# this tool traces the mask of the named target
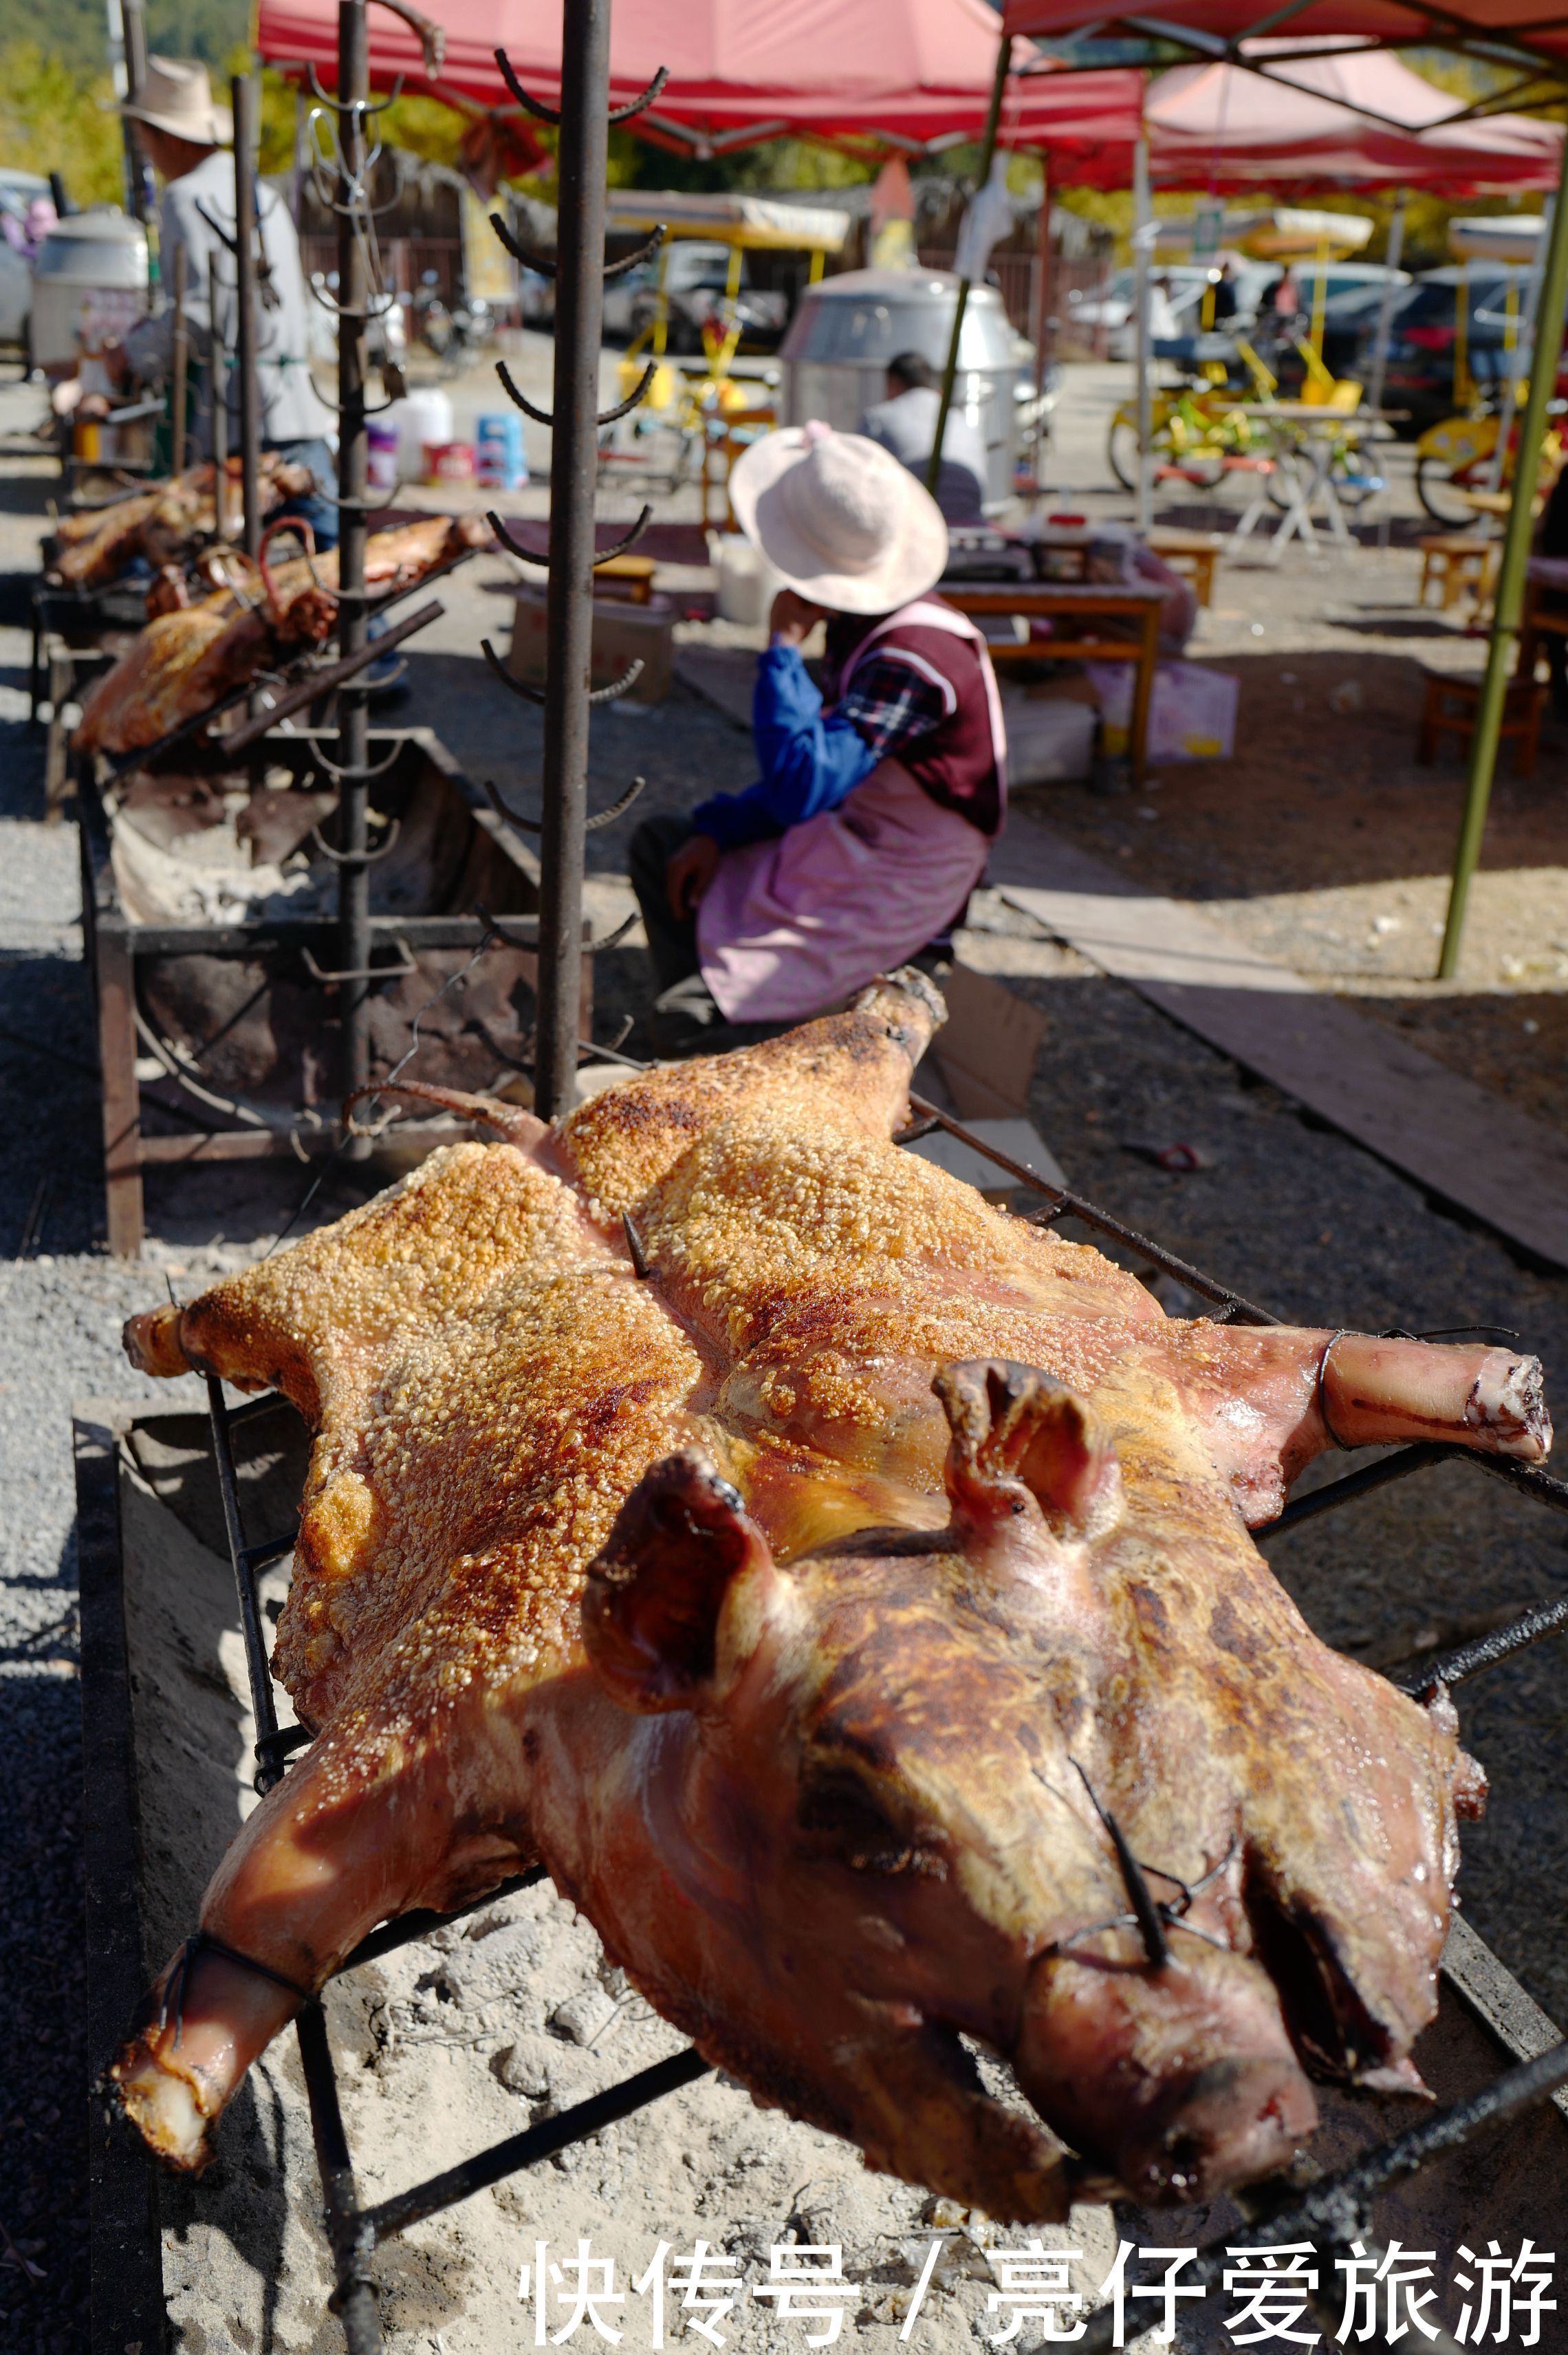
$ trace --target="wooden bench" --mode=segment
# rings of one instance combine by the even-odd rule
[[[1483,681],[1479,676],[1457,677],[1423,666],[1425,687],[1416,760],[1424,766],[1435,763],[1441,737],[1445,734],[1456,736],[1462,751],[1467,751],[1474,734]],[[1514,772],[1523,778],[1534,774],[1545,690],[1531,678],[1515,678],[1507,687],[1499,740],[1514,743]]]

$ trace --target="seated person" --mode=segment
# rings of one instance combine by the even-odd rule
[[[860,432],[890,451],[923,485],[926,480],[940,407],[940,379],[937,371],[919,354],[904,353],[891,360],[886,370],[886,399],[865,412]],[[947,418],[935,497],[948,524],[977,524],[982,521],[987,474],[987,457],[984,435],[955,400]]]
[[[959,917],[983,870],[1006,804],[1005,741],[999,697],[984,638],[969,620],[930,593],[946,564],[947,530],[933,498],[883,447],[816,422],[768,434],[740,457],[730,488],[740,527],[786,581],[773,605],[771,645],[760,658],[752,709],[760,779],[742,793],[713,795],[687,818],[652,817],[632,837],[629,864],[656,974],[656,1042],[665,1053],[724,1046],[723,1026],[791,1023],[842,1005],[877,974],[915,955]],[[808,677],[801,649],[818,619],[827,622],[827,698]]]
[[[1090,582],[1109,587],[1154,585],[1162,589],[1158,640],[1160,655],[1172,659],[1183,655],[1196,624],[1199,608],[1195,588],[1126,527],[1109,522],[1096,528],[1089,547],[1086,576]],[[1108,615],[1095,623],[1106,634],[1136,636],[1136,624]]]

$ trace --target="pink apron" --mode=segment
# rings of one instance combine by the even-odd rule
[[[698,911],[698,943],[702,974],[721,1012],[729,1021],[795,1020],[829,1009],[880,972],[913,955],[954,918],[984,871],[991,841],[965,818],[932,800],[896,758],[885,758],[838,805],[771,840],[725,853]],[[857,651],[857,662],[886,630],[916,624],[968,638],[981,646],[995,762],[1005,774],[1006,743],[1000,700],[983,637],[965,616],[920,600],[890,617]]]

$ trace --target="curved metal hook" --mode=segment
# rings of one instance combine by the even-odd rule
[[[386,857],[395,845],[400,831],[400,818],[392,817],[387,837],[375,850],[359,853],[347,853],[335,849],[325,842],[317,825],[312,826],[311,837],[320,853],[335,864],[368,866]]]
[[[646,778],[637,775],[622,796],[603,810],[586,818],[583,832],[599,830],[613,822],[628,809],[645,787]],[[537,834],[543,832],[541,821],[522,816],[513,811],[502,799],[493,781],[485,780],[483,789],[493,808],[504,820],[518,830]]]
[[[519,940],[507,931],[499,921],[477,902],[474,911],[485,927],[487,938],[496,940],[507,946],[534,952],[539,948],[537,929],[539,920],[535,917],[519,920],[536,927],[536,937],[530,940]],[[591,938],[581,943],[583,953],[592,954],[619,945],[640,922],[640,914],[633,912],[610,932],[597,939]]]
[[[635,682],[645,666],[644,658],[638,657],[634,659],[620,677],[598,690],[591,691],[586,700],[592,705],[609,703],[624,694]]]
[[[626,534],[609,548],[595,554],[592,563],[595,569],[625,553],[643,537],[652,517],[652,505],[645,504],[638,517]]]
[[[395,78],[390,92],[382,101],[373,101],[368,99],[357,101],[346,101],[324,90],[317,77],[314,63],[307,62],[306,70],[313,95],[319,103],[339,116],[357,112],[364,115],[378,115],[396,103],[401,93],[405,78],[400,74]],[[392,5],[392,0],[383,0],[383,5]]]
[[[643,245],[620,261],[604,266],[602,272],[603,279],[606,281],[621,275],[656,255],[667,234],[667,225],[658,224]]]
[[[517,389],[504,361],[496,360],[496,374],[505,390],[516,406],[535,421],[553,431],[555,422],[553,415],[536,407]]]
[[[523,266],[550,279],[557,275],[558,265],[556,260],[538,253],[519,241],[498,214],[491,213],[488,217],[493,229],[507,252]],[[657,226],[644,244],[618,261],[603,265],[601,275],[606,281],[617,277],[654,257],[657,252],[667,232],[663,224]]]
[[[504,518],[494,511],[487,511],[486,518],[500,543],[520,559],[547,570],[551,560],[548,549],[541,553],[525,546],[511,534]],[[594,570],[628,551],[643,537],[654,514],[650,505],[645,504],[640,514],[625,536],[603,550],[596,552],[592,559]]]
[[[513,98],[522,110],[535,118],[549,124],[559,125],[561,118],[560,111],[532,98],[523,88],[517,80],[504,48],[497,47],[493,53],[498,69]]]
[[[505,520],[496,511],[487,511],[485,518],[502,545],[521,560],[533,564],[542,569],[548,569],[550,561],[548,550],[542,554],[527,548],[511,534]]]
[[[317,747],[315,758],[329,775],[340,783],[348,778],[356,782],[368,782],[388,771],[400,756],[408,741],[406,735],[399,735],[388,754],[373,765],[358,764],[340,766]]]
[[[380,4],[406,24],[420,41],[426,74],[433,77],[440,72],[444,59],[446,41],[445,29],[407,4],[407,0],[380,0]]]
[[[520,698],[537,706],[542,706],[545,700],[543,693],[511,676],[496,653],[488,638],[481,640],[481,652],[493,673],[510,691]]]
[[[642,403],[655,378],[659,364],[658,360],[650,360],[645,367],[643,376],[628,398],[608,411],[600,413],[596,421],[597,427],[601,429],[616,421]]]
[[[668,79],[668,69],[661,66],[643,93],[635,99],[608,112],[607,123],[613,125],[625,121],[649,105],[659,96]]]
[[[557,273],[557,262],[549,257],[535,253],[517,240],[498,213],[492,212],[488,217],[491,227],[508,253],[523,266],[545,277],[553,279]]]

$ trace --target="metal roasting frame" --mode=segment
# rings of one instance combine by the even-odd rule
[[[379,2243],[709,2074],[711,2066],[691,2047],[415,2186],[368,2205],[359,2200],[322,2004],[313,1998],[295,2022],[336,2276],[330,2303],[343,2323],[348,2355],[383,2355],[371,2257]],[[1539,2106],[1568,2085],[1568,2041],[1505,2071],[1478,2092],[1369,2151],[1333,2177],[1315,2177],[1310,2162],[1232,2197],[1243,2211],[1250,2247],[1308,2242],[1326,2258],[1357,2241],[1375,2251],[1371,2204],[1378,2194],[1485,2131]],[[235,1429],[284,1403],[274,1391],[230,1407],[219,1380],[207,1380],[213,1453],[237,1595],[254,1723],[257,1790],[271,1790],[311,1737],[304,1728],[278,1724],[256,1581],[293,1550],[293,1534],[249,1543],[243,1528],[232,1442]],[[1039,1226],[1071,1218],[1126,1249],[1205,1301],[1218,1321],[1266,1327],[1278,1319],[1072,1190],[1055,1187],[941,1110],[912,1093],[912,1122],[895,1141],[908,1146],[940,1127],[1044,1201],[1026,1217]],[[1558,1512],[1568,1513],[1568,1483],[1535,1469],[1439,1442],[1404,1446],[1292,1500],[1274,1521],[1252,1532],[1259,1542],[1440,1462],[1462,1462]],[[1528,1611],[1513,1623],[1440,1658],[1406,1689],[1426,1700],[1568,1625],[1568,1599]],[[411,1913],[377,1927],[339,1966],[344,1973],[547,1877],[539,1865],[453,1913]],[[1115,2310],[1108,2305],[1089,2317],[1080,2355],[1104,2355],[1112,2347]],[[1227,2262],[1222,2243],[1199,2248],[1189,2282],[1213,2286]],[[1137,1867],[1124,1865],[1139,1920],[1150,1901]],[[1331,2342],[1339,2323],[1323,2295],[1312,2306]],[[1422,2341],[1441,2355],[1459,2355],[1454,2341],[1440,2330]],[[1392,2347],[1387,2316],[1371,2343]]]

